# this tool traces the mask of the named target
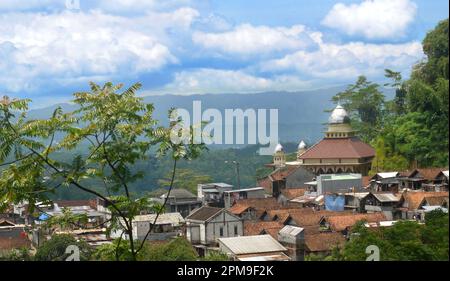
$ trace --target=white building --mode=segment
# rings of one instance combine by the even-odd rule
[[[243,220],[237,216],[222,208],[203,206],[193,211],[190,215],[186,217],[186,237],[192,244],[213,245],[217,244],[217,239],[224,237],[234,237],[243,235]]]

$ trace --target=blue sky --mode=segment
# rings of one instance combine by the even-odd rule
[[[145,0],[25,0],[21,1],[1,0],[0,5],[0,95],[33,98],[33,106],[38,107],[69,100],[74,91],[86,90],[88,81],[100,83],[109,81],[126,83],[141,82],[145,85],[141,95],[161,94],[232,93],[244,93],[270,91],[300,91],[353,83],[358,75],[367,75],[372,81],[383,82],[383,69],[390,68],[402,72],[407,78],[412,65],[423,58],[420,42],[428,31],[443,19],[448,18],[448,0],[322,0],[318,1],[296,0],[273,1],[253,0],[171,0],[167,1]]]

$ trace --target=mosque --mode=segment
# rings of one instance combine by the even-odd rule
[[[303,167],[316,175],[325,174],[354,173],[359,173],[366,176],[371,168],[371,164],[375,154],[375,150],[369,145],[360,140],[351,126],[348,114],[342,106],[338,105],[332,112],[328,122],[328,127],[324,138],[310,147],[309,148],[303,140],[298,145],[297,157],[296,161],[287,162],[285,152],[281,144],[277,145],[274,152],[272,165],[274,168],[289,167]]]

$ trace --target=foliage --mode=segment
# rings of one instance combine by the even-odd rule
[[[140,252],[134,257],[130,251],[130,241],[126,240],[115,239],[111,244],[104,244],[95,249],[92,255],[91,259],[98,261],[130,261],[135,260],[140,261],[145,260],[145,258],[149,253],[150,249],[149,246],[146,242]],[[135,241],[136,244],[139,241]]]
[[[226,254],[219,251],[209,251],[207,255],[200,260],[205,261],[230,261],[230,259]]]
[[[182,127],[183,121],[175,116],[173,110],[169,111],[170,123],[168,127],[158,126],[158,122],[152,118],[153,105],[144,103],[136,94],[142,85],[136,84],[121,92],[123,84],[115,85],[107,82],[103,87],[91,82],[91,92],[74,93],[74,101],[78,109],[72,112],[64,113],[61,108],[57,108],[49,119],[26,119],[28,100],[21,100],[5,98],[0,102],[0,165],[6,167],[1,171],[0,182],[0,208],[27,200],[32,208],[37,201],[48,201],[51,193],[63,188],[76,189],[92,196],[101,198],[108,204],[112,215],[109,230],[123,228],[129,237],[133,237],[132,218],[150,205],[146,198],[135,198],[131,193],[130,184],[143,177],[144,171],[131,168],[139,161],[146,161],[150,154],[156,154],[154,158],[167,155],[172,162],[172,173],[170,189],[175,178],[177,161],[196,159],[205,148],[204,144],[193,144],[192,137],[183,142],[172,142],[171,136],[179,136],[185,131]],[[133,258],[143,249],[143,242],[136,246],[132,238],[129,245]],[[71,159],[60,160],[55,155],[67,151],[72,153]],[[102,189],[93,189],[87,182],[101,183]],[[87,147],[87,154],[75,154],[83,145]],[[188,133],[193,131],[191,126]]]
[[[347,110],[351,117],[352,123],[355,129],[358,130],[362,139],[367,141],[373,138],[377,132],[376,128],[380,125],[380,121],[384,104],[384,96],[379,89],[379,85],[371,82],[364,76],[359,76],[355,84],[349,85],[345,91],[339,93],[332,98],[333,101],[341,103],[343,107]]]
[[[173,184],[173,188],[182,188],[187,190],[194,194],[197,194],[197,185],[201,183],[205,183],[212,182],[212,178],[207,175],[200,174],[188,169],[178,169],[177,175],[177,179],[174,180]],[[165,188],[170,186],[171,180],[171,173],[167,173],[164,178],[158,181],[161,188]]]
[[[197,253],[189,242],[184,238],[179,237],[174,239],[167,243],[158,244],[154,244],[150,245],[150,249],[149,254],[145,256],[145,260],[154,261],[195,261],[197,258]]]
[[[350,114],[354,128],[358,130],[360,138],[370,143],[376,148],[376,156],[372,164],[371,174],[382,171],[403,170],[413,167],[448,166],[448,147],[449,143],[448,116],[449,111],[448,46],[448,19],[439,23],[437,27],[428,33],[423,42],[423,48],[427,58],[413,67],[411,79],[404,81],[400,72],[386,69],[385,76],[391,81],[384,85],[395,89],[395,98],[389,102],[385,100],[379,89],[379,85],[368,81],[364,76],[358,77],[356,83],[348,86],[346,90],[333,97],[334,102],[340,101]]]
[[[46,241],[38,248],[33,260],[40,261],[65,261],[72,253],[66,253],[67,247],[72,245],[78,247],[80,251],[80,260],[83,261],[89,260],[92,252],[92,250],[86,242],[82,241],[77,241],[73,236],[66,234],[62,234],[58,235],[53,235],[50,240]]]
[[[31,261],[33,260],[33,256],[30,254],[30,250],[28,248],[24,247],[25,248],[16,249],[12,250],[6,254],[0,255],[0,261]]]
[[[390,227],[378,228],[374,229],[365,227],[362,223],[358,224],[352,231],[350,241],[345,244],[344,248],[339,251],[335,251],[332,256],[332,260],[359,261],[364,261],[367,257],[365,251],[367,246],[374,245],[380,247],[380,261],[391,261],[395,260],[402,261],[418,261],[445,260],[449,260],[448,251],[448,215],[439,210],[427,213],[425,226],[414,221],[399,221]]]

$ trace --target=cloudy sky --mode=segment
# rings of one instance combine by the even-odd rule
[[[88,80],[102,83],[108,81],[130,83],[141,81],[144,86],[143,94],[243,93],[269,91],[301,91],[351,83],[361,74],[375,81],[383,82],[383,69],[388,68],[400,71],[407,77],[412,65],[423,58],[421,42],[427,31],[433,28],[439,21],[448,17],[448,0],[319,0],[279,0],[275,1],[251,0],[164,0],[0,0],[0,95],[32,98],[36,107],[69,100],[72,92],[87,89]]]

